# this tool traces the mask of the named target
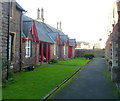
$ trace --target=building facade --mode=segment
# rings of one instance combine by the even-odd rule
[[[0,42],[1,40],[0,45],[1,43],[1,50],[0,48],[1,52],[2,68],[2,77],[5,78],[7,73],[8,58],[8,49],[7,51],[8,43],[8,24],[9,26],[8,21],[8,7],[9,3],[5,2],[3,2],[1,3],[2,7],[1,6],[2,12],[1,11],[2,16],[1,14],[2,18],[1,16],[2,20],[1,18],[2,22],[1,21],[2,25],[1,23],[2,27],[1,25],[2,29],[2,32],[1,30],[2,33],[0,33],[1,34],[0,38],[1,38]]]
[[[3,78],[7,78],[5,77],[7,76],[9,71],[19,71],[20,69],[20,44],[21,36],[20,38],[21,32],[21,21],[22,13],[24,10],[15,0],[11,2],[2,2],[2,25],[1,23],[2,27],[2,31],[1,35],[2,34],[0,38],[3,40],[1,40],[2,46],[2,73]]]
[[[108,34],[108,36],[109,34],[108,39],[106,43],[106,50],[105,54],[107,63],[109,68],[107,68],[111,71],[112,75],[112,81],[116,82],[120,82],[120,57],[119,59],[120,55],[120,50],[119,52],[120,48],[120,37],[119,39],[120,35],[120,19],[119,21],[120,17],[120,1],[118,0],[114,0],[112,11],[110,19],[110,23],[111,22],[108,27],[109,27]]]
[[[10,7],[11,8],[10,11],[10,15],[9,30],[9,59],[11,63],[11,69],[12,67],[14,72],[21,71],[22,65],[22,59],[21,46],[22,42],[21,42],[22,26],[22,12],[25,11],[17,2],[11,2]]]

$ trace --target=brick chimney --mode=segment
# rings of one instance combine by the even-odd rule
[[[37,14],[37,19],[41,18],[40,17],[40,9],[38,7]]]
[[[57,22],[57,28],[58,30],[62,30],[61,25],[61,21],[59,22]]]
[[[37,13],[37,19],[35,20],[42,22],[44,22],[44,9],[42,7],[41,10],[38,8]],[[41,12],[40,13],[40,11],[41,11]]]

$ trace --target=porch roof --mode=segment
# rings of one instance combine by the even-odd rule
[[[75,46],[75,44],[76,40],[74,39],[69,39],[69,45],[71,46]]]
[[[22,18],[23,20],[23,26],[22,24],[23,31],[23,33],[27,38],[29,33],[30,32],[33,20],[33,19],[28,17],[24,15]]]
[[[50,37],[54,42],[54,43],[58,43],[57,42],[58,33],[52,32],[53,33],[48,33],[48,34]]]
[[[60,35],[60,38],[62,42],[61,41],[62,45],[65,45],[67,41],[68,39],[69,41],[69,39],[68,35]]]

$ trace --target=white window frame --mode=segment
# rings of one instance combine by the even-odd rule
[[[9,37],[9,60],[12,61],[13,61],[13,59],[15,55],[15,47],[16,37],[16,33],[14,32],[10,32]]]
[[[9,60],[11,60],[12,56],[12,35],[9,35]]]
[[[28,58],[26,57],[31,57],[31,53],[32,45],[32,40],[28,40],[27,42],[26,40],[25,47],[25,57]]]
[[[54,55],[56,55],[56,44],[54,44]]]
[[[65,52],[66,54],[65,50],[66,52],[66,47],[64,45],[64,55],[66,55]]]

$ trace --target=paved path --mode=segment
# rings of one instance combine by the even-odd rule
[[[98,59],[93,59],[89,64],[85,66],[84,70],[80,72],[73,78],[71,82],[66,85],[63,89],[59,91],[55,94],[54,99],[114,99],[118,98],[114,95],[113,89],[114,90],[113,86],[110,83],[112,82],[108,82],[105,77],[103,73],[103,71],[104,71],[106,67],[105,60],[102,58],[96,58]]]

